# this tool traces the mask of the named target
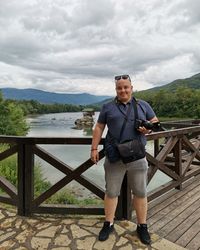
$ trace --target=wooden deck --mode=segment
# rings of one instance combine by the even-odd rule
[[[156,233],[160,236],[165,238],[172,242],[173,242],[190,250],[200,250],[200,175],[198,175],[183,184],[183,189],[180,191],[175,189],[154,200],[149,203],[148,219],[148,223],[150,231]]]

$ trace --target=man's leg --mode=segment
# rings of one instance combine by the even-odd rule
[[[147,206],[148,208],[147,201],[147,197],[142,198],[140,197],[134,196],[133,203],[134,208],[136,212],[137,222],[139,224],[146,224],[147,214]]]
[[[105,217],[106,221],[110,221],[108,222],[113,223],[115,215],[115,213],[118,201],[118,197],[112,198],[108,197],[105,193],[104,202]]]
[[[110,233],[113,231],[114,227],[113,223],[115,215],[115,213],[118,201],[118,197],[120,194],[121,185],[125,174],[126,172],[126,166],[123,166],[122,162],[120,161],[116,163],[111,163],[106,159],[104,164],[105,172],[106,189],[106,193],[104,199],[105,220],[103,227],[100,232],[99,235],[99,239],[100,241],[104,241],[108,238]]]
[[[114,221],[115,213],[117,205],[118,199],[118,197],[116,197],[112,198],[105,194],[104,201],[105,219],[104,225],[99,234],[99,240],[102,241],[106,241],[104,240],[108,239],[109,235],[114,229],[114,224],[113,226]]]
[[[147,218],[147,187],[147,174],[148,164],[146,158],[141,159],[130,164],[128,171],[128,181],[131,187],[132,191],[134,195],[133,201],[133,205],[136,211],[137,221],[138,225],[137,226],[137,232],[140,239],[144,244],[149,244],[152,242],[151,241],[146,222]]]
[[[147,219],[147,197],[142,198],[140,197],[135,196],[133,199],[133,205],[135,209],[136,213],[137,221],[137,233],[142,243],[147,244],[147,245],[151,243],[151,239],[149,234],[146,221]]]

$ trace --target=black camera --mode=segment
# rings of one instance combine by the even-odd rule
[[[164,130],[161,125],[160,122],[152,122],[139,119],[136,119],[136,121],[135,128],[138,129],[140,128],[138,127],[144,127],[149,130],[151,130],[155,132],[162,131]]]

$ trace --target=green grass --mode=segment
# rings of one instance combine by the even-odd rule
[[[45,201],[46,204],[69,204],[86,205],[92,205],[103,204],[103,201],[101,199],[95,198],[91,198],[79,199],[69,190],[65,189],[61,190],[55,194]]]

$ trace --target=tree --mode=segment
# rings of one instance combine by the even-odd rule
[[[26,122],[24,114],[22,110],[19,106],[12,104],[14,103],[9,103],[3,100],[1,93],[0,94],[0,134],[3,135],[18,135],[18,136],[22,135],[26,135],[29,129]]]

